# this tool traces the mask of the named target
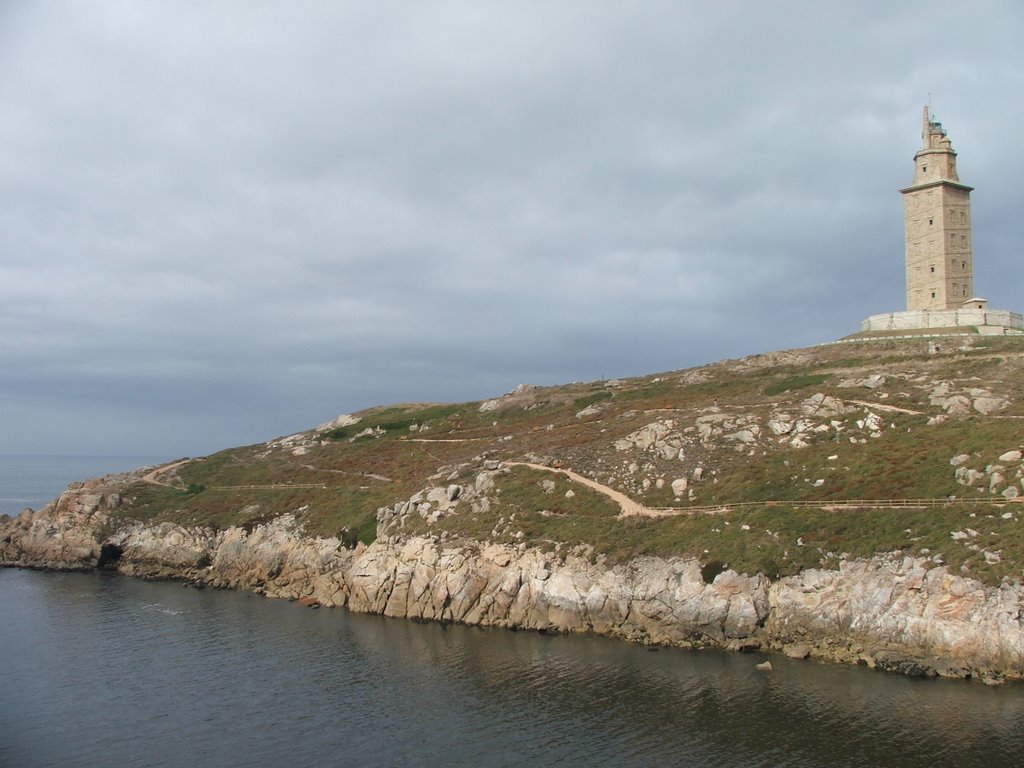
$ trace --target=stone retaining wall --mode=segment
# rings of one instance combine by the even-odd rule
[[[988,335],[1015,334],[1024,333],[1024,314],[1003,310],[976,309],[922,310],[895,312],[873,315],[864,320],[861,325],[861,332],[904,330],[934,328],[977,327],[979,333]]]

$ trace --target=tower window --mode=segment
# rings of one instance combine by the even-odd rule
[[[936,298],[936,293],[937,292],[933,291],[931,293],[931,298]]]
[[[928,222],[930,226],[931,225],[933,224],[933,219],[931,218],[929,218]]]
[[[926,173],[928,169],[927,165],[923,165],[925,166],[922,166],[922,172],[924,172]]]
[[[933,264],[931,267],[930,265],[930,272],[933,273],[935,272],[935,268]]]

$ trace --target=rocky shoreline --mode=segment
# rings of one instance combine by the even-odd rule
[[[145,524],[112,514],[122,503],[117,493],[87,488],[67,492],[42,510],[0,519],[0,566],[72,570],[106,569],[145,579],[172,579],[215,588],[245,589],[272,597],[389,616],[550,632],[593,633],[645,644],[781,652],[789,656],[851,663],[912,675],[978,679],[992,683],[1024,679],[1024,588],[1018,583],[993,587],[950,573],[925,559],[892,555],[842,562],[837,570],[815,569],[777,579],[725,570],[714,574],[694,559],[641,557],[611,566],[583,555],[547,552],[525,545],[443,541],[434,536],[396,536],[381,525],[381,537],[371,545],[347,548],[339,538],[308,537],[288,514],[250,529],[186,528],[171,522]]]

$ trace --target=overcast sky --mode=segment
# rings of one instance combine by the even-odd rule
[[[664,371],[759,352],[826,342],[857,330],[863,316],[904,308],[902,204],[898,189],[910,184],[927,99],[958,150],[961,181],[973,186],[976,291],[998,308],[1024,310],[1024,152],[1024,9],[1019,2],[529,2],[316,2],[4,1],[0,3],[0,453],[199,454],[297,431],[376,403],[486,399],[522,383],[551,384]]]

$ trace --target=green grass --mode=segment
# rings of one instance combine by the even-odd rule
[[[366,429],[383,429],[389,436],[408,432],[409,427],[414,424],[436,426],[439,422],[443,423],[454,415],[466,410],[466,406],[461,404],[449,404],[410,408],[401,406],[384,409],[362,419],[358,423],[325,431],[321,435],[322,439],[338,441],[351,439]]]
[[[768,396],[775,396],[790,391],[819,385],[825,382],[830,377],[826,374],[806,374],[791,377],[771,384],[765,388],[764,394]]]
[[[614,397],[614,393],[610,391],[600,391],[575,399],[572,406],[576,409],[583,409],[591,405],[609,400]]]

